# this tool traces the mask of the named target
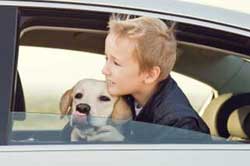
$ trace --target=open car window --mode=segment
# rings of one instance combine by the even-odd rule
[[[88,52],[53,48],[25,46],[19,46],[19,54],[18,71],[22,78],[22,83],[26,105],[26,112],[52,113],[59,114],[59,103],[63,93],[68,89],[72,88],[80,79],[86,79],[88,78],[100,80],[104,80],[104,76],[101,71],[105,63],[105,58],[104,54],[100,54]],[[191,104],[196,111],[201,115],[208,104],[217,94],[213,88],[199,81],[179,73],[173,71],[171,74],[190,101]]]
[[[18,70],[21,77],[25,103],[26,113],[13,113],[14,122],[11,137],[12,144],[49,144],[54,143],[58,144],[71,143],[82,143],[83,141],[75,142],[71,142],[62,136],[71,134],[65,131],[69,125],[71,118],[70,116],[61,118],[59,105],[61,98],[65,91],[71,88],[81,79],[90,79],[104,80],[104,76],[100,73],[105,61],[105,55],[88,52],[44,47],[24,46],[19,46],[19,53]],[[196,132],[182,130],[169,127],[143,123],[139,122],[130,122],[126,127],[128,131],[124,133],[125,140],[113,142],[116,143],[197,143],[230,143],[222,138],[217,138],[213,139],[208,135]],[[190,100],[195,109],[200,113],[213,98],[214,93],[212,88],[198,81],[172,71],[171,75],[175,78]],[[22,114],[26,115],[24,120],[20,121],[14,120],[24,116]],[[200,91],[195,91],[198,87]],[[131,135],[131,131],[136,133]],[[100,116],[95,118],[102,119]],[[91,143],[86,141],[83,143]],[[101,143],[106,143],[100,140]],[[152,132],[150,135],[148,131]]]

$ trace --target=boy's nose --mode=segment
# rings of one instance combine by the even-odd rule
[[[108,64],[107,61],[102,69],[102,74],[104,74],[106,76],[110,74],[110,71],[108,67]]]

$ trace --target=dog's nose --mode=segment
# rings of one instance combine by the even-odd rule
[[[87,114],[88,115],[90,111],[91,107],[87,104],[79,104],[76,106],[76,110],[81,113]]]

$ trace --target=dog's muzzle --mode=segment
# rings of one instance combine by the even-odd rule
[[[72,112],[71,119],[71,126],[74,126],[80,129],[81,128],[85,128],[83,127],[89,126],[88,118],[91,108],[88,104],[82,103],[77,105],[76,106],[76,110]]]
[[[82,103],[77,105],[76,106],[76,111],[72,113],[71,125],[76,127],[80,129],[91,126],[96,127],[102,126],[106,124],[107,124],[108,118],[102,117],[95,117],[90,115],[91,108],[88,104],[84,103]]]
[[[83,103],[79,104],[76,106],[76,111],[77,111],[84,114],[88,115],[91,109],[91,107],[87,104],[81,104]]]

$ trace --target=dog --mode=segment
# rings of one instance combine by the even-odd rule
[[[72,88],[66,91],[62,96],[60,102],[60,107],[61,117],[62,119],[65,115],[69,115],[69,121],[70,125],[73,129],[70,135],[70,141],[77,141],[81,140],[92,141],[120,141],[124,140],[124,136],[120,132],[118,129],[108,124],[121,124],[122,124],[130,120],[132,116],[131,110],[122,97],[111,96],[108,92],[106,83],[107,82],[93,79],[82,79]]]

